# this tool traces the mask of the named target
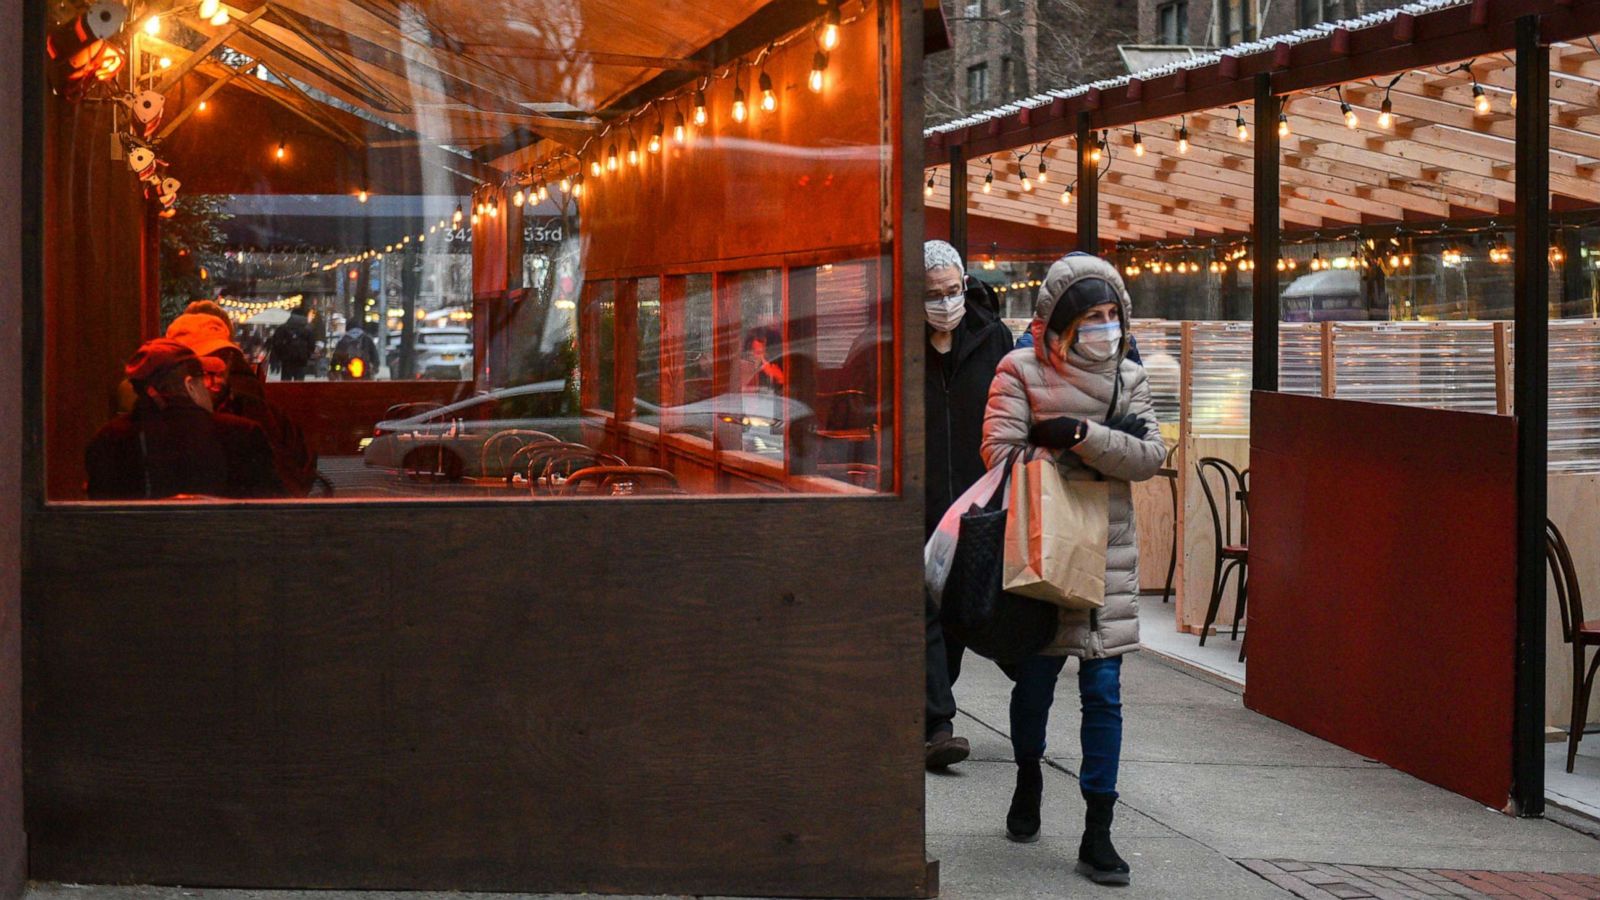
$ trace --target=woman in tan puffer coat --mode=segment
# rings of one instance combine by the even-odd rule
[[[1058,675],[1069,655],[1079,658],[1083,762],[1079,783],[1088,808],[1077,871],[1100,883],[1129,883],[1129,869],[1109,840],[1121,739],[1120,656],[1138,648],[1138,540],[1129,483],[1154,477],[1166,454],[1143,367],[1127,359],[1131,302],[1114,266],[1090,254],[1074,253],[1053,263],[1041,287],[1031,328],[1033,346],[1014,351],[1002,360],[990,390],[981,449],[988,466],[1003,464],[1020,453],[1026,458],[1054,457],[1067,480],[1105,480],[1110,488],[1105,606],[1096,612],[1061,610],[1057,637],[1038,657],[1002,667],[1015,683],[1010,706],[1013,748],[1018,768],[1017,785],[1007,819],[1007,836],[1022,843],[1038,840],[1046,725]]]

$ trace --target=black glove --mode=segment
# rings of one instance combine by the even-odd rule
[[[1130,413],[1123,416],[1111,419],[1106,423],[1108,427],[1125,433],[1139,440],[1146,440],[1149,436],[1149,429],[1148,424],[1138,414]]]
[[[1031,427],[1029,433],[1029,443],[1042,447],[1062,450],[1069,449],[1079,443],[1078,432],[1082,423],[1078,419],[1067,417],[1059,417],[1038,422]]]

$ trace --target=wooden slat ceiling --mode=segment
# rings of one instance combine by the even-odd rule
[[[1281,217],[1285,228],[1299,230],[1504,214],[1514,198],[1514,117],[1511,104],[1515,70],[1510,57],[1498,55],[1474,61],[1469,74],[1446,67],[1407,72],[1390,88],[1388,79],[1343,85],[1343,95],[1360,118],[1357,129],[1348,128],[1333,90],[1291,95],[1286,104],[1292,134],[1283,141]],[[1102,236],[1117,241],[1169,241],[1247,235],[1252,218],[1253,142],[1238,141],[1233,108],[1189,114],[1190,152],[1181,156],[1177,149],[1178,118],[1154,120],[1138,126],[1147,153],[1135,156],[1131,127],[1109,134],[1112,162],[1100,178]],[[1552,48],[1550,177],[1552,194],[1600,207],[1600,53],[1587,44],[1565,44]],[[1062,231],[1075,232],[1076,208],[1061,204],[1061,190],[1074,176],[1075,146],[1068,140],[1045,148],[1025,147],[991,157],[996,177],[991,194],[981,192],[989,164],[982,159],[970,160],[967,173],[970,214]],[[1023,168],[1036,177],[1040,151],[1049,158],[1050,184],[1024,193],[1015,152],[1029,152]],[[927,202],[929,209],[948,209],[948,166],[932,170],[936,189]],[[1384,130],[1376,124],[1386,88],[1393,105],[1394,125]],[[1476,112],[1472,90],[1474,76],[1491,102],[1489,114]],[[1252,111],[1247,104],[1243,116],[1254,127]]]
[[[159,43],[181,69],[191,54],[209,55],[221,46],[246,55],[283,80],[292,79],[402,129],[379,137],[391,141],[412,140],[473,150],[496,145],[518,130],[571,147],[580,146],[607,118],[613,104],[665,71],[700,72],[709,67],[693,57],[765,6],[765,0],[429,0],[401,3],[390,0],[228,0],[229,24],[219,27],[197,18],[193,3],[159,0],[150,8],[202,38],[182,47]],[[213,54],[194,71],[213,78],[232,77]],[[232,80],[225,90],[252,89],[243,78]],[[327,118],[309,109],[305,116],[320,127]]]

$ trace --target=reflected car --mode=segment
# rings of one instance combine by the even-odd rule
[[[812,415],[809,407],[797,401],[787,401],[780,395],[765,390],[739,393],[729,393],[673,407],[666,408],[641,400],[635,402],[635,420],[642,424],[659,428],[665,425],[668,433],[687,434],[710,440],[715,427],[722,430],[722,447],[731,448],[736,445],[745,452],[781,458],[783,454],[786,412],[798,422]]]
[[[361,441],[365,465],[417,474],[432,474],[452,481],[465,477],[505,477],[503,454],[493,454],[485,461],[484,446],[494,435],[509,431],[541,432],[563,441],[578,441],[581,436],[581,422],[575,397],[567,382],[554,380],[493,391],[406,418],[378,422],[372,437]]]

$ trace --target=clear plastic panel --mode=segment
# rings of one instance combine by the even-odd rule
[[[1165,425],[1177,426],[1181,412],[1181,344],[1182,322],[1152,319],[1135,319],[1132,325],[1132,332],[1148,374],[1154,408],[1158,421]]]
[[[1338,323],[1335,336],[1336,396],[1342,399],[1488,413],[1497,413],[1496,358],[1493,323],[1424,322],[1420,323]]]
[[[1211,323],[1195,323],[1192,331],[1189,428],[1192,436],[1203,437],[1249,436],[1250,400],[1253,360],[1253,329],[1250,323]],[[1320,331],[1317,325],[1280,323],[1280,389],[1287,393],[1317,395],[1321,393]]]
[[[1550,330],[1548,402],[1549,406],[1548,466],[1552,472],[1585,473],[1600,473],[1600,320],[1551,322]]]

